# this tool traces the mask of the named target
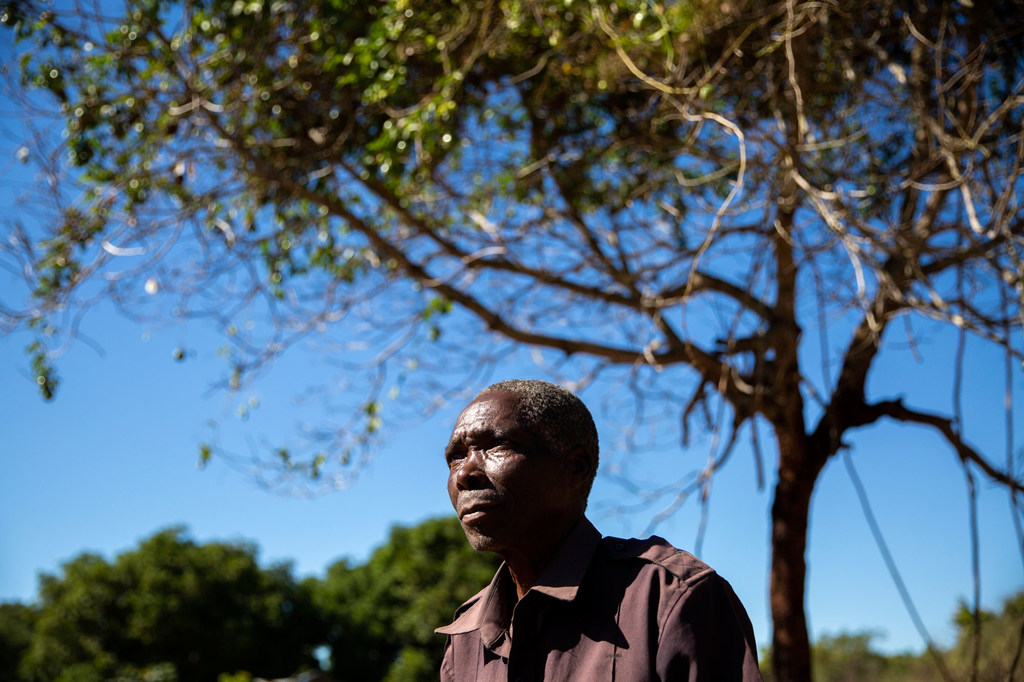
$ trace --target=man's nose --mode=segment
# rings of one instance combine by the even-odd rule
[[[488,487],[489,483],[484,470],[484,455],[482,451],[475,449],[471,449],[458,469],[456,476],[456,485],[459,490],[476,490]]]

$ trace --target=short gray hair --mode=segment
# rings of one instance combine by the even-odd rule
[[[577,447],[582,448],[591,461],[591,471],[582,491],[584,507],[599,465],[599,446],[597,429],[591,414],[580,398],[570,391],[559,385],[539,380],[513,379],[492,384],[481,391],[477,397],[489,392],[504,391],[518,395],[517,417],[521,426],[537,432],[553,456],[564,456]]]

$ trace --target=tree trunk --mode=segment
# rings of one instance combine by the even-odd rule
[[[803,434],[793,434],[777,427],[777,439],[779,446],[779,479],[776,485],[772,511],[770,601],[773,628],[772,647],[772,674],[775,682],[811,682],[810,644],[805,611],[806,551],[810,503],[816,479],[820,468],[813,465],[813,458],[809,456],[807,440]]]

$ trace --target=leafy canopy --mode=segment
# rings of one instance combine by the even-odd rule
[[[295,582],[287,565],[260,568],[255,546],[247,543],[194,543],[180,527],[159,532],[111,561],[87,552],[64,564],[57,575],[42,575],[38,601],[32,605],[0,604],[0,675],[5,682],[74,682],[117,679],[126,682],[222,682],[226,679],[276,678],[318,668],[318,658],[333,678],[366,682],[436,680],[444,642],[432,629],[449,622],[458,606],[487,583],[498,566],[497,557],[471,550],[456,517],[429,520],[410,528],[396,527],[366,563],[353,566],[343,559],[328,568],[327,575]]]
[[[313,589],[315,603],[331,624],[328,641],[331,652],[329,671],[339,678],[358,680],[428,681],[437,679],[443,652],[443,641],[432,630],[451,621],[457,607],[489,582],[500,562],[495,555],[477,552],[467,544],[463,530],[455,517],[430,520],[413,527],[393,529],[386,543],[376,550],[365,564],[351,566],[344,560],[329,566],[326,578],[316,583]]]
[[[63,565],[59,575],[42,575],[30,643],[19,664],[19,679],[45,681],[98,680],[159,674],[170,680],[216,681],[220,673],[247,670],[268,677],[283,676],[312,665],[320,624],[312,609],[310,594],[296,583],[287,565],[261,569],[253,545],[220,543],[196,544],[177,528],[160,532],[110,562],[95,554],[83,554]]]
[[[697,382],[666,394],[678,405],[701,406],[722,395],[742,425],[753,413],[783,425],[794,389],[814,398],[839,435],[848,427],[835,414],[856,412],[839,388],[857,391],[875,354],[853,351],[880,338],[889,321],[916,311],[1011,346],[1021,294],[1018,131],[1022,56],[1011,25],[990,20],[1019,14],[1019,0],[967,5],[942,2],[927,13],[908,0],[824,8],[813,4],[494,1],[330,3],[132,0],[122,16],[15,3],[2,16],[26,44],[19,68],[25,86],[47,89],[58,99],[67,127],[67,157],[84,189],[37,235],[10,242],[31,245],[22,261],[35,301],[9,316],[9,325],[35,328],[33,371],[45,396],[53,396],[58,381],[49,350],[76,324],[65,316],[104,297],[138,318],[211,317],[229,340],[226,386],[234,388],[292,344],[333,329],[345,369],[396,368],[348,406],[349,422],[309,434],[301,462],[285,447],[269,459],[312,477],[356,471],[362,459],[351,456],[382,424],[382,397],[417,388],[436,394],[507,352],[507,341],[573,355],[563,371],[573,377],[648,375],[677,364],[695,369]],[[804,368],[795,354],[803,329],[864,322],[848,347],[850,388]],[[471,351],[460,341],[484,336]],[[878,418],[854,414],[851,425]]]

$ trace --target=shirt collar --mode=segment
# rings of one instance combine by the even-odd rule
[[[601,534],[585,516],[581,518],[563,541],[549,564],[544,570],[531,590],[562,601],[572,601],[576,596],[592,557],[601,539]],[[515,603],[513,595],[515,588],[507,566],[503,563],[488,586],[472,599],[450,625],[436,629],[437,633],[448,635],[463,634],[480,629],[481,641],[490,648],[497,644],[508,628]]]

